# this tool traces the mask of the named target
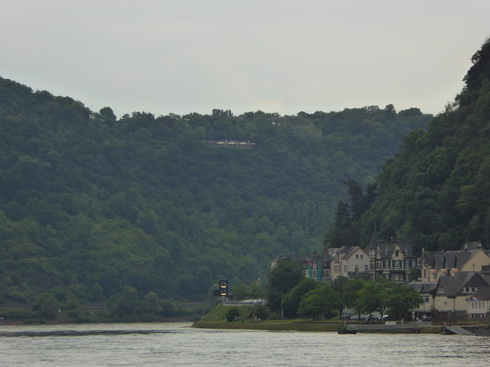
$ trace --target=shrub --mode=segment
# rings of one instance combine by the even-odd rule
[[[237,316],[241,315],[240,314],[239,310],[235,307],[230,307],[232,308],[228,309],[225,315],[226,320],[229,322],[233,322]]]

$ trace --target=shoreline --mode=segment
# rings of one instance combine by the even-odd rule
[[[198,322],[193,323],[192,327],[210,329],[243,330],[285,331],[312,332],[338,332],[344,330],[343,324],[339,323],[311,322],[291,321],[287,322],[279,321],[278,322],[270,321],[256,322],[256,323],[236,321],[232,322]],[[376,324],[372,325],[358,324],[351,324],[347,325],[346,330],[358,333],[407,334],[454,334],[446,325],[423,325],[415,324],[393,325]],[[460,324],[455,325],[478,336],[486,336],[490,335],[490,331],[487,325],[466,325]]]

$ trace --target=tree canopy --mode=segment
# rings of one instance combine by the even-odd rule
[[[268,280],[267,299],[267,305],[270,310],[277,311],[281,309],[283,298],[303,280],[302,268],[295,262],[288,258],[281,262],[270,272]]]
[[[140,298],[152,292],[162,299],[201,299],[222,275],[231,285],[250,284],[266,276],[271,259],[282,254],[306,254],[320,249],[327,222],[332,219],[338,200],[346,200],[342,181],[353,179],[364,187],[372,182],[386,160],[394,155],[405,134],[415,129],[424,128],[432,117],[415,108],[398,112],[392,106],[355,108],[337,112],[298,113],[292,117],[258,111],[235,116],[231,112],[217,109],[208,115],[197,114],[156,116],[147,112],[136,112],[118,118],[109,106],[95,112],[70,97],[54,96],[46,91],[36,91],[12,81],[0,78],[0,248],[0,299],[9,302],[30,302],[44,292],[55,294],[60,300],[103,301],[128,286],[136,290]],[[467,187],[461,208],[471,202],[472,189]]]
[[[370,207],[355,223],[360,233],[361,243],[368,244],[375,224],[378,228],[380,240],[394,238],[401,241],[410,241],[416,250],[451,250],[460,249],[463,243],[470,241],[479,241],[487,248],[490,244],[490,131],[489,127],[490,115],[490,40],[487,40],[479,51],[472,57],[473,65],[464,78],[465,86],[453,103],[449,103],[444,111],[433,119],[427,130],[414,130],[406,136],[398,154],[387,162],[377,179],[378,195]],[[337,227],[333,235],[344,227]]]

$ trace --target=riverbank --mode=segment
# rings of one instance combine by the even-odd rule
[[[406,334],[418,333],[423,334],[440,334],[448,331],[445,323],[441,323],[433,324],[429,322],[420,323],[412,322],[403,324],[367,324],[363,322],[350,321],[346,326],[342,320],[325,320],[317,321],[306,319],[270,320],[264,320],[260,321],[250,317],[253,307],[249,306],[242,306],[236,307],[240,313],[233,322],[226,321],[226,313],[229,308],[218,304],[210,313],[204,316],[201,320],[194,323],[193,327],[199,328],[216,329],[261,330],[278,331],[299,331],[322,332],[337,332],[345,328],[359,333],[373,333]],[[484,335],[488,330],[488,324],[480,323],[476,323],[468,324],[458,324],[458,325],[478,335]]]
[[[194,323],[193,327],[199,328],[218,329],[258,330],[281,331],[297,331],[320,332],[337,332],[345,327],[341,321],[329,321],[293,320],[266,320],[259,322],[240,321],[228,322],[205,322],[199,321]],[[355,330],[359,333],[396,333],[409,334],[413,333],[436,334],[440,334],[442,330],[441,325],[425,325],[423,326],[415,324],[409,325],[394,325],[386,326],[381,324],[377,325],[370,325],[354,324],[350,325],[349,330]],[[359,328],[354,326],[360,326]]]

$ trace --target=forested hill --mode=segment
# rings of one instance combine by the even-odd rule
[[[490,248],[490,41],[488,40],[472,57],[473,65],[464,78],[465,86],[453,103],[447,105],[446,111],[437,116],[431,123],[427,131],[415,131],[408,135],[404,142],[400,153],[385,166],[379,178],[379,195],[377,201],[359,222],[364,231],[364,243],[368,244],[375,222],[380,232],[380,237],[386,240],[392,237],[402,240],[411,240],[417,250],[448,250],[459,249],[467,241],[481,241],[486,248]]]
[[[156,117],[149,113],[139,112],[117,118],[108,106],[95,113],[69,97],[56,97],[45,91],[36,91],[9,80],[0,79],[0,301],[26,302],[45,290],[62,299],[70,295],[84,301],[102,300],[129,284],[143,295],[152,291],[165,298],[202,298],[221,275],[233,284],[249,284],[267,273],[270,259],[284,253],[308,253],[321,248],[326,225],[332,218],[336,203],[345,195],[344,180],[353,179],[364,185],[373,181],[386,160],[395,154],[403,136],[412,130],[426,127],[432,116],[423,114],[416,108],[398,112],[390,105],[383,109],[371,107],[326,113],[300,113],[293,117],[255,111],[234,117],[230,111],[214,110],[211,115],[171,115]]]

